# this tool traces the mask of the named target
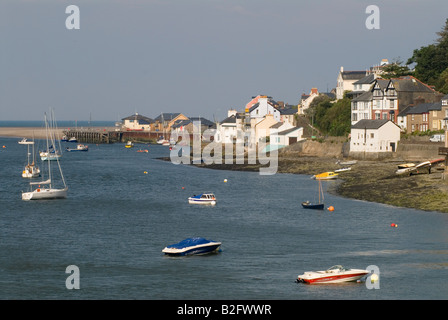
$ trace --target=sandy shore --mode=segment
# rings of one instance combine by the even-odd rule
[[[45,139],[46,135],[45,128],[41,127],[0,127],[0,137],[10,137],[25,138],[32,139],[33,137],[36,139]],[[63,130],[67,130],[64,128],[60,128],[58,129],[57,130],[57,136],[61,138],[63,134]]]

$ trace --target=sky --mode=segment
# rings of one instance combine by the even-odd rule
[[[314,86],[322,93],[335,88],[338,74],[341,66],[346,70],[365,70],[380,63],[381,59],[407,61],[415,49],[434,43],[448,16],[448,0],[306,0],[20,0],[0,0],[0,120],[42,120],[45,113],[52,107],[58,120],[118,121],[136,112],[154,119],[163,112],[181,113],[189,117],[201,116],[212,121],[222,121],[226,116],[229,109],[243,110],[252,97],[260,94],[271,96],[274,100],[297,105],[303,92],[308,94]],[[65,12],[69,5],[78,6],[79,13],[79,29],[66,28],[66,20],[73,25],[73,11]],[[370,5],[376,5],[379,10],[376,29],[367,28],[366,21],[371,22],[373,12],[365,10]]]

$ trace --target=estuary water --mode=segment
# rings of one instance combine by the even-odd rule
[[[170,156],[168,147],[157,145],[139,145],[127,150],[123,144],[90,144],[88,152],[65,152],[60,162],[69,188],[68,199],[41,201],[21,201],[21,190],[27,190],[29,180],[20,177],[26,161],[26,146],[17,144],[18,138],[0,138],[0,299],[106,299],[183,300],[222,299],[315,300],[342,299],[346,300],[423,299],[435,300],[448,299],[448,214],[407,209],[337,197],[325,191],[325,204],[334,207],[334,211],[302,210],[300,202],[316,198],[318,184],[307,175],[278,174],[267,176],[256,173],[205,169],[187,165],[177,165],[156,158]],[[377,267],[380,273],[378,286],[369,289],[364,282],[333,285],[310,285],[295,283],[296,276],[306,271],[326,269],[337,264],[352,268]],[[172,258],[164,255],[161,250],[166,246],[195,235],[222,242],[222,250],[219,254]],[[215,192],[218,202],[214,207],[188,204],[187,197],[205,191]],[[79,267],[79,289],[66,289],[66,268],[72,265]],[[322,183],[325,190],[336,180]],[[136,152],[140,149],[148,149],[148,153]],[[65,142],[64,148],[75,145]]]

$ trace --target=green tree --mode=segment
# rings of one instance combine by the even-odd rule
[[[380,76],[385,79],[396,78],[403,76],[412,75],[414,71],[411,71],[407,65],[403,65],[403,61],[396,59],[396,60],[389,64],[385,65],[382,69],[384,73]]]
[[[414,50],[412,57],[408,59],[407,64],[408,65],[415,63],[415,76],[422,81],[428,84],[436,86],[436,90],[440,90],[440,85],[441,83],[443,88],[443,81],[439,81],[439,78],[444,71],[448,68],[448,18],[444,27],[440,32],[437,32],[438,38],[436,43]]]

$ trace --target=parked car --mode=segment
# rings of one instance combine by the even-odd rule
[[[432,142],[444,142],[445,140],[445,135],[443,134],[435,134],[437,135],[432,135],[429,140]]]

